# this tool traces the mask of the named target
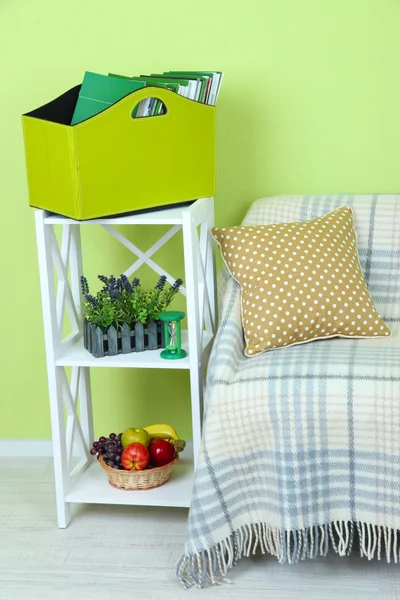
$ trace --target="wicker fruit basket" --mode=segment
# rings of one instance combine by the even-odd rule
[[[179,456],[177,453],[174,459],[169,463],[161,467],[159,467],[137,471],[127,471],[117,470],[107,465],[100,455],[99,462],[102,468],[106,471],[109,482],[113,487],[124,490],[142,490],[155,488],[160,486],[167,482],[174,466],[179,461]]]

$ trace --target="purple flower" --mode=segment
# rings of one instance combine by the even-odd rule
[[[89,294],[89,287],[88,282],[86,277],[82,276],[81,277],[81,285],[82,293],[85,297],[86,294]]]
[[[102,275],[98,275],[98,279],[106,286],[108,286],[108,278],[106,276]]]
[[[140,286],[140,280],[138,278],[134,277],[132,281],[132,288],[134,289],[136,287]]]
[[[101,291],[104,292],[106,292],[108,288],[108,279],[106,276],[102,275],[98,275],[98,279],[104,284],[104,286]]]
[[[132,286],[127,278],[123,282],[123,287],[125,291],[129,294],[132,294],[133,289]]]
[[[174,282],[174,283],[172,287],[173,290],[178,291],[182,284],[183,284],[183,280],[179,278]]]
[[[155,287],[156,290],[162,291],[165,286],[167,279],[168,278],[164,275],[162,275],[158,281]]]
[[[91,295],[90,294],[86,294],[85,297],[86,301],[90,303],[94,308],[99,308],[100,304],[98,300]]]
[[[108,292],[111,300],[114,301],[118,300],[121,296],[121,290],[115,287],[111,288],[109,288]]]

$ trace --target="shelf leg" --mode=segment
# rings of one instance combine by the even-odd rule
[[[218,316],[217,314],[216,295],[216,269],[215,246],[213,240],[211,231],[214,226],[214,198],[209,198],[210,203],[209,214],[207,218],[207,236],[206,236],[204,253],[206,257],[205,271],[206,277],[206,286],[211,313],[212,323],[212,329],[208,332],[215,336]]]
[[[83,433],[86,443],[88,449],[90,449],[94,440],[93,412],[92,407],[92,402],[90,378],[90,367],[81,367],[81,372],[79,393],[80,403],[80,420]]]
[[[81,224],[70,225],[71,229],[71,248],[70,261],[71,287],[74,300],[79,318],[79,326],[82,330],[82,322],[83,318],[81,310],[81,294],[80,283],[83,272],[83,265],[81,241]],[[90,449],[94,440],[93,412],[92,407],[91,387],[90,378],[90,369],[87,367],[81,367],[79,390],[81,424],[86,443],[88,449]]]
[[[55,352],[59,345],[56,305],[51,244],[51,226],[46,226],[44,222],[44,212],[37,210],[35,215],[39,269],[42,302],[48,381],[50,404],[54,467],[58,525],[61,529],[67,527],[70,521],[70,504],[64,501],[69,488],[69,468],[66,445],[64,417],[64,407],[61,386],[62,368],[55,366]]]
[[[53,451],[57,512],[58,528],[66,528],[71,521],[70,504],[64,500],[68,492],[70,480],[69,475],[69,463],[67,454],[64,419],[64,406],[60,378],[63,367],[55,367],[52,373],[48,374],[51,416]]]
[[[201,445],[203,412],[204,376],[204,367],[202,359],[202,351],[204,327],[204,287],[208,284],[211,289],[206,292],[211,295],[211,311],[212,319],[215,319],[214,280],[212,250],[211,241],[208,234],[204,239],[210,253],[208,264],[203,265],[198,262],[203,258],[199,243],[197,226],[203,223],[208,228],[213,224],[213,198],[200,200],[199,209],[194,204],[193,209],[183,212],[183,235],[186,289],[187,293],[187,315],[189,342],[189,356],[192,418],[194,462],[196,468]],[[206,278],[199,286],[199,272],[205,270]]]

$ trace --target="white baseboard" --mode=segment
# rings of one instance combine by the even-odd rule
[[[13,458],[22,458],[26,457],[37,458],[50,458],[53,456],[52,441],[45,439],[16,439],[12,438],[8,439],[0,439],[0,457]]]

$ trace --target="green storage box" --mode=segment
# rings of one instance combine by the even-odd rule
[[[190,100],[162,88],[148,87],[133,92],[97,115],[73,126],[69,126],[81,86],[77,86],[55,100],[23,116],[23,124],[30,205],[79,220],[84,220],[175,204],[215,195],[215,107]],[[159,98],[166,105],[166,114],[152,117],[132,118],[132,111],[139,102],[150,97]]]

